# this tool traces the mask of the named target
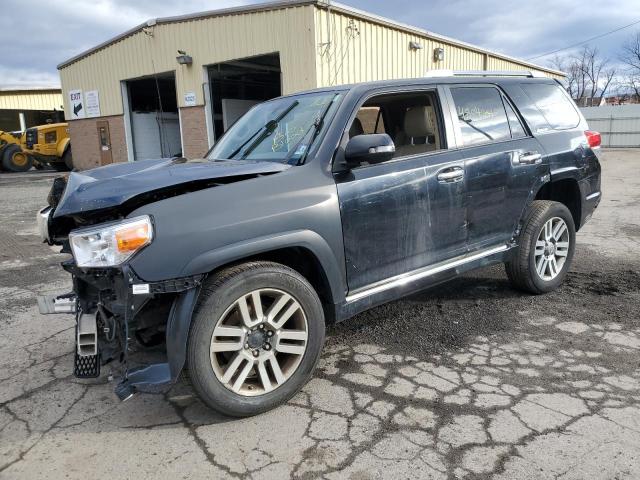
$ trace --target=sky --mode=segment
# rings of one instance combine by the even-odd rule
[[[640,0],[611,0],[604,2],[589,0],[522,0],[518,1],[492,0],[343,0],[341,3],[505,54],[526,59],[563,47],[640,20]],[[3,0],[3,13],[0,17],[0,43],[5,47],[0,58],[0,88],[59,86],[59,77],[55,65],[149,19],[228,7],[257,2],[257,0],[137,0]],[[620,47],[629,36],[640,29],[639,24],[590,43],[614,63],[619,61]],[[551,57],[532,60],[546,66]]]

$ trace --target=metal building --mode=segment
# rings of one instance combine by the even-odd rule
[[[44,124],[48,122],[58,122],[63,120],[62,103],[63,105],[62,93],[59,88],[32,88],[28,89],[8,89],[0,90],[0,131],[23,131],[29,127]]]
[[[364,81],[420,76],[433,69],[483,70],[532,70],[560,78],[562,73],[342,5],[318,0],[296,0],[262,4],[151,20],[70,59],[59,65],[65,105],[65,117],[69,120],[75,160],[82,169],[112,162],[181,155],[191,158],[202,156],[227,127],[255,103],[280,95],[311,88]]]

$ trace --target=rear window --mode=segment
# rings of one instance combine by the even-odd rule
[[[529,84],[521,84],[521,88],[538,109],[552,129],[557,130],[562,130],[574,128],[579,124],[580,118],[573,103],[562,90],[559,85],[527,83]]]
[[[462,142],[464,146],[472,146],[510,139],[511,133],[508,121],[500,93],[495,87],[456,87],[450,89],[454,102],[458,119],[458,123],[462,136]]]

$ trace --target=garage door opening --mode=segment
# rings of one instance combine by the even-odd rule
[[[182,152],[180,126],[177,101],[175,78],[173,73],[127,81],[127,86],[134,158],[136,160],[181,156]]]
[[[225,62],[209,66],[209,78],[211,93],[212,112],[215,138],[219,138],[231,125],[254,105],[261,102],[281,95],[281,73],[279,55],[276,53],[272,54],[257,56],[245,59]]]

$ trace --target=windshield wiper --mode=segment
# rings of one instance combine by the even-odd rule
[[[280,121],[298,105],[300,101],[295,100],[274,119],[270,120],[262,127],[261,127],[253,134],[228,157],[231,159],[237,155],[256,135],[260,134],[243,153],[241,159],[245,159],[258,145],[276,129]]]
[[[303,164],[309,151],[309,147],[313,144],[324,123],[324,120],[330,109],[337,95],[336,93],[328,103],[321,115],[317,117],[315,121],[311,125],[284,160],[283,163],[289,163],[291,157],[295,154],[309,134],[311,132],[313,132],[312,136],[305,151],[297,162],[298,165]]]

